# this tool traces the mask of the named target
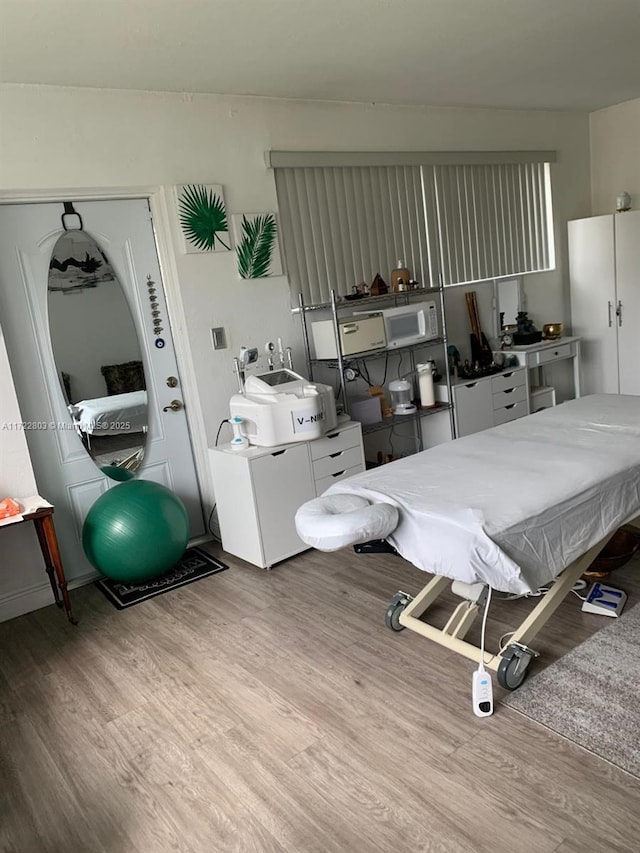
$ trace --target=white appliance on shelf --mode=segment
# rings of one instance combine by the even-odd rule
[[[252,445],[267,447],[315,439],[336,427],[337,421],[334,392],[330,385],[311,382],[288,368],[283,368],[261,374],[251,374],[244,380],[244,391],[231,397],[229,405],[231,416],[242,418],[242,433]]]
[[[359,353],[385,349],[386,345],[385,326],[381,312],[373,312],[363,316],[356,316],[346,317],[338,320],[338,330],[340,349],[343,356]],[[311,329],[316,359],[336,359],[338,355],[334,323],[331,319],[312,321]]]
[[[384,308],[380,310],[383,322],[387,350],[415,344],[434,339],[438,337],[438,322],[436,302],[431,300]],[[354,316],[366,314],[368,312],[354,312]]]
[[[638,366],[637,332],[640,321],[640,287],[638,283],[638,271],[640,267],[640,211],[628,211],[572,221],[568,223],[571,307],[571,322],[572,334],[581,336],[582,394],[603,393],[640,394],[640,373]]]

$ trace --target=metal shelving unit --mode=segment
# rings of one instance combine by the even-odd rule
[[[301,294],[298,306],[291,310],[300,316],[306,357],[307,375],[314,381],[314,368],[321,366],[334,368],[338,371],[339,393],[342,397],[345,411],[349,412],[349,394],[345,371],[351,362],[373,360],[395,356],[408,355],[410,368],[403,374],[416,376],[416,351],[438,348],[443,362],[443,374],[448,390],[448,399],[453,400],[447,350],[446,316],[443,287],[437,287],[351,300],[340,300],[332,290],[330,302],[306,305]],[[372,311],[384,307],[405,305],[413,301],[421,301],[430,297],[438,297],[443,334],[434,339],[389,350],[379,350],[342,356],[338,323],[340,315],[364,306]],[[330,312],[336,343],[337,359],[317,359],[312,357],[307,319],[310,312]],[[387,417],[376,423],[362,424],[363,434],[389,429],[401,424],[414,423],[420,450],[423,449],[421,422],[423,418],[448,410],[452,438],[456,436],[453,409],[451,403],[439,403],[433,408],[419,408],[413,414]]]

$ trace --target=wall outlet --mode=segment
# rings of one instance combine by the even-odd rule
[[[227,348],[226,336],[225,331],[223,327],[217,327],[211,329],[211,334],[213,345],[214,350],[224,349]]]

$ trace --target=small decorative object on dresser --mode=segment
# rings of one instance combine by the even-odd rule
[[[544,340],[553,340],[557,339],[561,337],[563,333],[563,323],[551,323],[549,324],[544,324],[542,331]]]
[[[631,197],[628,192],[624,191],[619,194],[616,199],[616,212],[625,212],[631,210]]]
[[[542,332],[536,329],[534,323],[528,317],[528,313],[524,311],[519,311],[516,318],[517,326],[517,332],[514,333],[513,340],[516,345],[528,345],[538,343],[542,340]]]

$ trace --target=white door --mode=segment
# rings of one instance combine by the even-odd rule
[[[640,371],[638,365],[640,348],[640,211],[629,211],[615,215],[616,267],[617,295],[619,302],[619,326],[618,330],[619,352],[620,394],[640,395]]]
[[[581,394],[604,393],[618,393],[618,358],[614,237],[614,222],[612,214],[568,222],[571,312],[571,334],[581,337]]]
[[[55,364],[49,328],[48,283],[52,251],[64,230],[62,216],[65,209],[62,203],[0,205],[0,316],[39,492],[55,505],[55,521],[68,579],[83,577],[93,572],[81,548],[81,534],[84,518],[95,500],[116,482],[101,473],[72,427],[59,366]],[[148,401],[148,430],[143,463],[136,475],[166,485],[183,499],[189,514],[192,539],[205,531],[185,409],[163,411],[174,400],[184,402],[169,324],[148,203],[146,199],[73,203],[73,210],[82,218],[82,229],[100,247],[113,268],[130,307],[144,369]],[[124,334],[99,311],[98,315],[76,321],[86,326],[77,357],[80,365],[89,358],[96,338],[112,337],[114,347]],[[75,293],[67,297],[70,314],[77,311],[84,296]],[[64,223],[70,228],[80,225],[79,217],[68,214]]]

